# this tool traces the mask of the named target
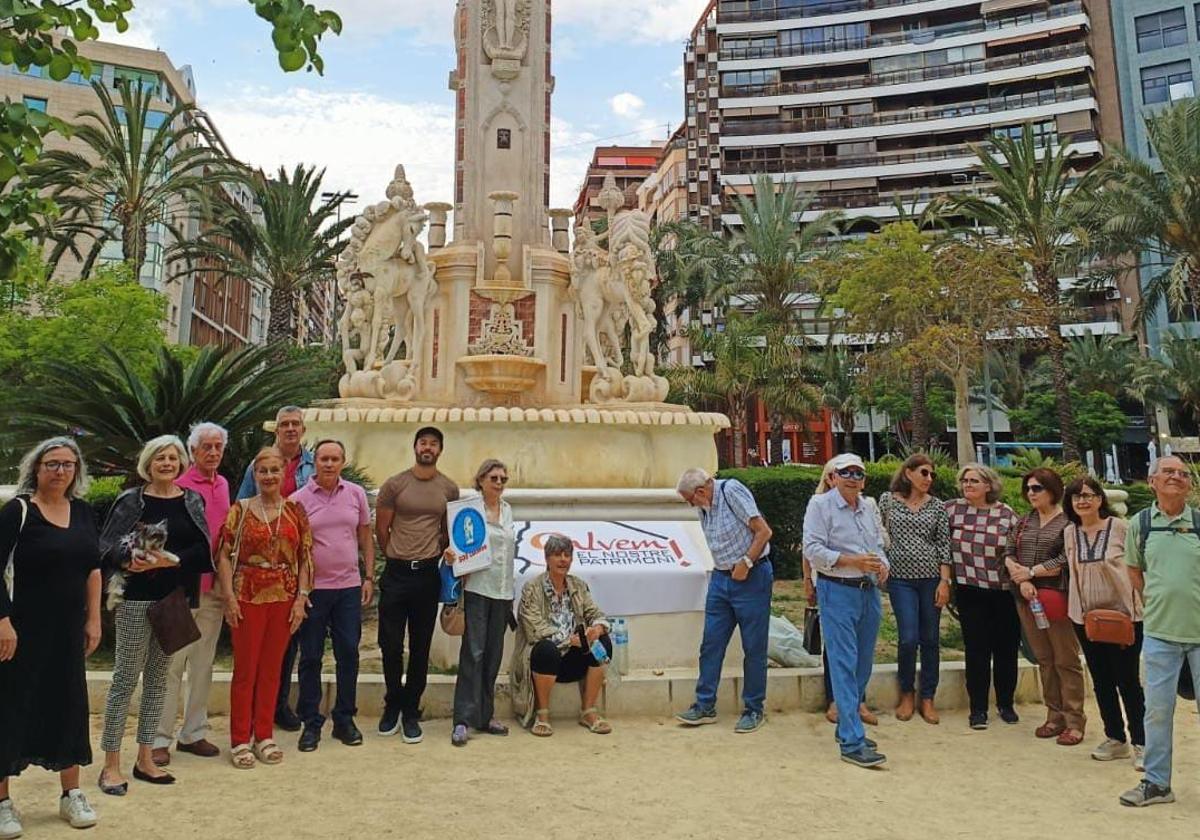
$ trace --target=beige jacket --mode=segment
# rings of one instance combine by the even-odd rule
[[[548,573],[543,573],[528,581],[523,587],[518,612],[518,624],[509,672],[514,712],[525,728],[531,726],[536,712],[531,670],[530,656],[535,643],[554,636],[554,628],[550,619],[550,604],[543,587]],[[566,584],[572,610],[578,621],[588,626],[599,623],[608,626],[607,618],[595,603],[585,582],[577,577],[568,574]]]

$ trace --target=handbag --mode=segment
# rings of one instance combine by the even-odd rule
[[[7,591],[10,602],[13,600],[15,571],[15,553],[20,535],[25,525],[28,509],[26,501],[19,496],[15,498],[20,508],[20,516],[17,537],[14,541],[13,547],[6,559],[3,575],[3,584]]]
[[[810,655],[819,656],[822,652],[822,637],[820,623],[820,614],[819,607],[806,607],[804,612],[803,629],[803,647]]]
[[[1125,647],[1133,645],[1136,639],[1134,623],[1131,616],[1120,610],[1107,608],[1087,609],[1083,597],[1080,575],[1075,574],[1074,579],[1081,609],[1083,613],[1085,637],[1091,642],[1113,644]],[[1111,575],[1112,571],[1102,556],[1099,561],[1104,574]],[[1107,549],[1107,539],[1104,548]]]
[[[156,640],[165,654],[170,656],[201,638],[201,633],[192,615],[183,587],[176,587],[172,592],[152,605],[147,612],[147,617]]]
[[[465,632],[465,612],[461,599],[459,602],[443,604],[439,617],[441,628],[448,636],[462,636]]]

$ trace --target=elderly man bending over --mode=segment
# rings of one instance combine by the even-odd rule
[[[769,554],[772,531],[758,509],[751,491],[736,479],[715,479],[702,469],[692,468],[681,474],[676,491],[690,506],[698,508],[702,527],[714,561],[705,604],[705,623],[700,652],[700,671],[693,705],[675,718],[685,725],[696,726],[716,722],[716,698],[724,655],[735,627],[740,629],[744,656],[743,711],[735,727],[735,733],[751,733],[763,725],[767,677],[767,651],[773,572]]]
[[[882,614],[879,585],[886,580],[889,567],[884,551],[881,531],[873,512],[862,502],[866,468],[858,456],[844,453],[832,460],[833,490],[810,498],[803,524],[803,552],[817,574],[816,586],[822,633],[827,653],[834,698],[839,710],[836,734],[843,760],[861,767],[875,767],[887,761],[866,735],[859,713],[859,703],[871,674],[875,644]]]

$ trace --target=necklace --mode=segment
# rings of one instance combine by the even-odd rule
[[[273,521],[268,519],[266,508],[260,495],[258,500],[260,511],[260,515],[263,521],[267,526],[271,537],[271,544],[273,549],[277,546],[278,540],[278,536],[282,514],[283,504],[282,499],[278,505]]]

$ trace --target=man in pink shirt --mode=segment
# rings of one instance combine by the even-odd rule
[[[317,750],[325,717],[319,713],[322,659],[327,635],[331,636],[336,664],[336,699],[332,709],[333,737],[352,747],[362,743],[362,735],[354,721],[361,632],[361,608],[372,601],[375,554],[368,503],[364,488],[340,478],[346,462],[344,446],[336,440],[319,441],[314,450],[316,475],[289,497],[307,512],[313,536],[314,581],[308,616],[297,632],[300,644],[298,715],[304,723],[298,746],[300,751]],[[360,573],[360,555],[365,573]]]
[[[174,727],[179,706],[181,682],[185,669],[188,675],[188,690],[185,705],[183,723],[178,735],[177,750],[203,757],[219,756],[219,748],[206,739],[209,731],[207,708],[215,652],[223,621],[223,600],[214,589],[215,575],[207,572],[201,576],[201,592],[198,607],[191,611],[201,633],[201,638],[173,656],[168,674],[164,704],[153,749],[153,759],[156,765],[165,766],[171,761],[169,749],[174,737]],[[204,499],[206,520],[214,549],[231,504],[228,481],[218,472],[228,438],[227,431],[216,423],[202,422],[192,427],[188,439],[193,465],[174,482],[181,488],[194,490]]]

